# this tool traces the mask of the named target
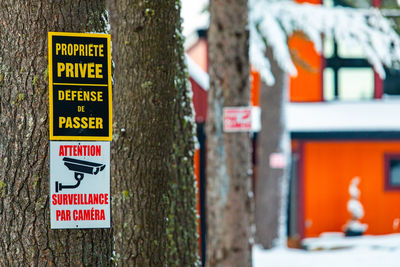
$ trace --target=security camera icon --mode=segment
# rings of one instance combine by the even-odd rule
[[[56,181],[55,184],[56,188],[56,192],[62,191],[62,189],[74,189],[78,187],[83,179],[85,174],[97,175],[100,171],[103,171],[106,165],[104,164],[86,161],[71,158],[65,157],[63,158],[64,164],[68,169],[69,170],[74,172],[74,177],[77,181],[78,182],[74,185],[61,185],[63,184]]]

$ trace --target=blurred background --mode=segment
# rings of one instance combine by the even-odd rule
[[[398,40],[400,9],[396,0],[357,0],[261,1],[249,1],[250,20],[257,32],[252,32],[252,25],[248,26],[251,34],[263,35],[266,48],[263,52],[269,63],[268,71],[263,70],[251,54],[251,97],[248,101],[255,111],[262,109],[262,117],[257,118],[262,125],[262,130],[256,129],[251,133],[253,144],[253,190],[256,195],[255,246],[253,250],[253,266],[379,266],[385,261],[384,266],[399,266],[400,244],[400,74],[398,67]],[[198,179],[201,253],[204,259],[206,231],[205,178],[205,123],[207,119],[208,61],[207,29],[209,24],[208,1],[182,0],[182,15],[184,22],[185,45],[196,118],[199,147],[196,153],[196,174]],[[283,40],[291,60],[288,64],[272,39],[282,32],[264,33],[262,27],[263,19],[269,17],[277,21],[286,36]],[[250,49],[254,45],[255,39],[250,37]],[[367,19],[361,22],[358,18],[358,13]],[[254,12],[254,7],[265,7],[265,12],[260,8]],[[290,63],[295,67],[295,71],[290,70]],[[320,49],[317,39],[321,37]],[[390,25],[391,29],[386,29],[384,25]],[[387,37],[392,30],[393,36]]]

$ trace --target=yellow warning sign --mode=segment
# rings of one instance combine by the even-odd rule
[[[91,34],[56,32],[48,32],[49,74],[50,140],[74,140],[111,141],[112,137],[112,95],[111,72],[111,43],[109,34]]]

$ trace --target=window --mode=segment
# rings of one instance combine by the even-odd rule
[[[350,48],[332,41],[327,40],[325,43],[326,47],[324,55],[326,59],[325,62],[325,67],[323,75],[324,84],[324,100],[355,100],[372,99],[374,98],[375,84],[375,74],[372,67],[363,56],[362,51],[356,47]],[[334,44],[327,44],[330,42]]]
[[[356,67],[350,68],[343,67],[338,70],[338,94],[342,100],[355,100],[372,99],[374,96],[374,71],[370,68],[358,68]]]
[[[373,72],[373,69],[367,61],[361,48],[356,46],[345,46],[332,40],[324,40],[324,56],[326,59],[326,67],[323,74],[323,95],[325,101],[336,100],[361,100],[366,99],[381,98],[383,93],[385,97],[396,96],[400,96],[400,74],[399,65],[397,68],[385,69],[386,75],[386,79],[382,82],[378,76]],[[385,9],[396,9],[398,5],[396,0],[323,0],[323,4],[328,7],[337,6],[341,6],[359,8],[368,8],[372,6],[379,7]],[[392,20],[394,25],[399,25],[400,21],[400,17],[394,13],[392,15],[388,14],[387,17]],[[395,29],[400,34],[400,27],[396,26]]]
[[[400,154],[385,154],[384,158],[385,186],[385,190],[387,191],[400,190]]]
[[[376,88],[377,81],[374,80],[379,78],[375,74],[372,67],[368,62],[361,47],[354,45],[351,46],[338,43],[331,39],[325,39],[324,45],[325,68],[323,74],[323,96],[325,101],[338,100],[360,100],[373,99],[375,96],[380,98],[381,94],[376,92],[380,88]],[[329,6],[341,6],[363,8],[378,4],[377,1],[362,0],[358,1],[334,0],[324,0],[324,5]]]

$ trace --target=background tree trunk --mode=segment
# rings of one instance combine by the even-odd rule
[[[262,129],[258,135],[257,146],[258,174],[256,186],[256,210],[255,214],[256,222],[256,243],[262,245],[265,249],[270,248],[277,243],[278,237],[278,230],[282,219],[281,209],[286,209],[282,205],[281,199],[284,193],[282,195],[282,185],[286,179],[286,166],[279,168],[272,168],[270,165],[270,157],[272,153],[282,153],[287,162],[287,141],[285,137],[284,112],[284,106],[287,85],[287,75],[279,66],[273,55],[272,49],[267,46],[266,56],[269,58],[271,65],[271,70],[275,78],[275,84],[272,86],[268,86],[262,81],[260,103],[262,114]]]
[[[251,266],[250,225],[252,221],[251,204],[251,144],[248,133],[223,133],[223,106],[249,106],[249,72],[247,20],[248,14],[247,1],[243,0],[232,1],[226,0],[215,0],[210,2],[209,56],[210,62],[210,87],[208,104],[207,137],[207,233],[207,266]]]
[[[180,30],[180,1],[121,1],[111,0],[108,5],[110,10],[113,47],[113,59],[115,64],[114,77],[114,139],[112,169],[114,175],[113,196],[113,221],[115,241],[115,261],[124,266],[195,266],[198,261],[193,163],[193,152],[194,146],[191,104],[187,89],[187,75],[184,71],[183,46]]]
[[[0,266],[106,266],[110,264],[112,241],[109,229],[61,230],[51,230],[49,212],[49,161],[48,146],[49,142],[48,109],[47,32],[52,31],[79,32],[104,32],[106,27],[105,6],[103,1],[19,1],[3,0],[0,4]]]

